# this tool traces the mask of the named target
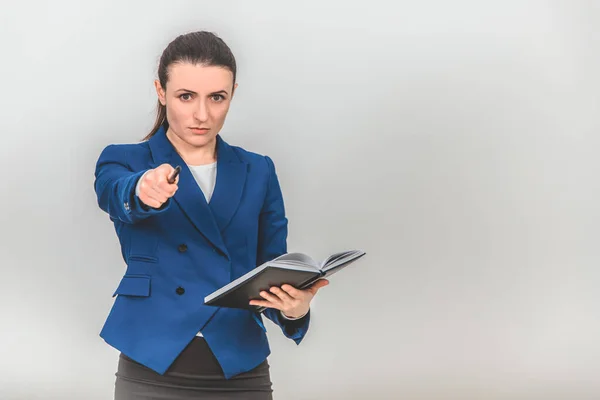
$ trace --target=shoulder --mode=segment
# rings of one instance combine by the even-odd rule
[[[151,155],[149,146],[147,142],[141,142],[139,143],[121,143],[119,144],[113,143],[106,146],[101,150],[98,162],[109,161],[113,161],[125,163],[132,160],[139,159],[144,159],[150,157]]]
[[[229,144],[228,146],[241,162],[243,162],[249,165],[251,169],[256,169],[261,170],[270,174],[275,170],[274,160],[268,155],[248,150],[239,146]]]

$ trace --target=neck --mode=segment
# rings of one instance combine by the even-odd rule
[[[194,146],[182,140],[169,129],[166,132],[167,137],[186,164],[191,165],[201,165],[210,164],[216,162],[216,137],[209,142],[201,146]]]

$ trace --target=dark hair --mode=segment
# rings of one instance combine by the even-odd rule
[[[198,31],[181,35],[174,39],[164,50],[161,56],[158,69],[158,79],[164,91],[168,81],[168,68],[173,64],[179,62],[188,62],[194,64],[200,64],[208,66],[220,66],[229,69],[233,74],[233,85],[236,81],[236,63],[235,58],[230,49],[225,42],[214,33],[203,31]],[[159,130],[161,126],[167,127],[166,108],[157,100],[157,114],[155,123],[151,131],[143,140],[147,140],[153,136]]]

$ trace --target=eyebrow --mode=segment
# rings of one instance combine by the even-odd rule
[[[175,92],[179,92],[183,91],[188,92],[194,94],[198,94],[194,91],[183,88],[181,89],[179,89]],[[229,93],[225,90],[221,90],[219,91],[218,91],[210,93],[212,95],[216,94],[220,94],[225,93],[223,94],[227,94]]]

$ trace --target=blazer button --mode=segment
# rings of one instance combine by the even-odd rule
[[[178,247],[178,251],[182,253],[188,250],[186,249],[188,248],[186,244],[180,244]]]
[[[183,287],[179,287],[176,289],[176,293],[179,295],[183,295],[185,293],[185,289]]]

